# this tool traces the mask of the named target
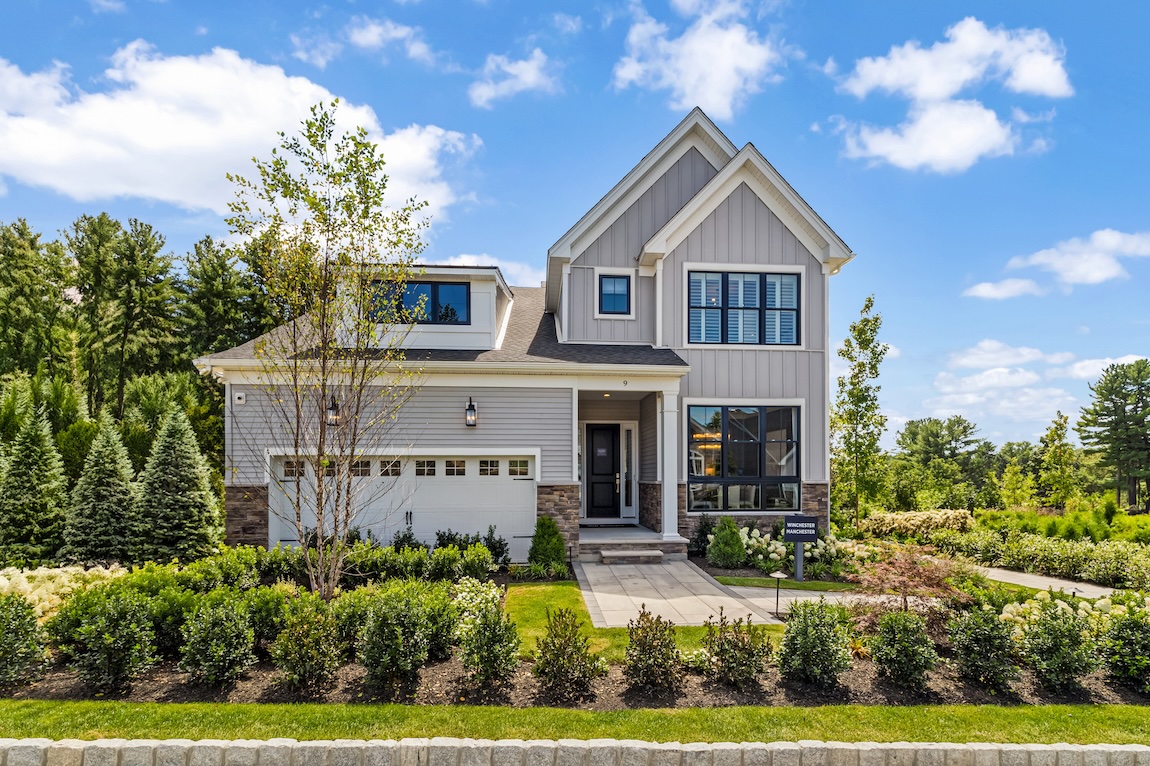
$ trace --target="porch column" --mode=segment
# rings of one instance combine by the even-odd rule
[[[662,531],[664,539],[679,539],[678,522],[679,439],[678,430],[678,391],[663,391],[661,397],[662,419]]]

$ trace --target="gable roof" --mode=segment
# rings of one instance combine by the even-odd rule
[[[554,312],[558,304],[562,267],[594,240],[649,188],[676,162],[692,148],[696,149],[717,169],[726,165],[737,153],[737,148],[697,106],[593,207],[548,250],[546,308],[547,312]]]
[[[797,238],[822,264],[826,273],[835,274],[856,255],[762,155],[753,144],[748,143],[658,231],[645,243],[638,259],[641,265],[652,265],[672,251],[717,207],[741,184],[746,184],[766,206],[788,226]]]

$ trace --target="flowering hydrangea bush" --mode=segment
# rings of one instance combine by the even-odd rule
[[[70,595],[127,573],[126,569],[116,566],[110,568],[98,567],[87,569],[77,566],[51,568],[43,567],[27,570],[8,568],[0,570],[0,595],[17,594],[27,599],[34,609],[38,620],[42,623],[53,615]]]
[[[882,512],[871,514],[860,525],[860,530],[875,537],[920,538],[937,530],[944,529],[967,533],[974,525],[974,518],[970,511],[962,510],[935,510],[931,511],[901,512],[893,513]]]

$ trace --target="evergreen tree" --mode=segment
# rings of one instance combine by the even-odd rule
[[[79,297],[80,328],[79,333],[86,396],[89,413],[97,413],[102,408],[106,395],[110,372],[109,358],[112,339],[108,332],[115,296],[115,250],[122,233],[121,223],[104,213],[94,217],[85,215],[76,220],[65,235],[68,251],[76,265],[76,286]]]
[[[1068,416],[1058,411],[1050,427],[1041,438],[1042,452],[1039,481],[1043,488],[1044,502],[1056,508],[1065,508],[1066,504],[1077,492],[1077,484],[1075,480],[1075,449],[1067,440]]]
[[[62,534],[66,499],[63,466],[52,438],[48,421],[43,412],[27,413],[12,446],[6,472],[0,484],[0,557],[12,564],[33,565],[53,559],[64,544]]]
[[[1138,505],[1140,482],[1147,482],[1147,491],[1143,496],[1146,507],[1150,511],[1150,361],[1142,359],[1128,364],[1113,364],[1104,369],[1098,381],[1090,386],[1094,399],[1088,407],[1084,407],[1077,428],[1083,443],[1099,453],[1103,465],[1113,469],[1117,503],[1121,505],[1121,492],[1125,489],[1129,505]]]
[[[189,254],[186,265],[187,275],[183,288],[186,295],[182,320],[187,355],[192,358],[239,345],[261,333],[265,329],[252,314],[260,310],[255,297],[255,286],[251,274],[240,267],[240,259],[209,236],[195,244],[193,253]],[[253,327],[253,320],[257,320],[257,327]]]
[[[67,263],[61,248],[54,243],[47,244],[40,241],[40,235],[30,228],[25,220],[21,219],[12,224],[0,227],[0,373],[22,370],[32,373],[42,366],[51,371],[62,360],[57,343],[63,333],[57,326],[68,311],[63,292],[65,286]]]
[[[130,560],[131,541],[139,538],[142,531],[133,513],[135,502],[132,465],[114,422],[105,414],[100,419],[98,432],[85,461],[83,472],[72,493],[64,531],[67,558],[81,562],[102,561],[126,562]]]
[[[174,557],[186,561],[210,554],[222,538],[222,523],[218,503],[211,489],[208,471],[187,418],[182,411],[175,409],[161,427],[140,481],[136,515],[147,528],[136,541],[134,556],[139,561],[167,561]]]

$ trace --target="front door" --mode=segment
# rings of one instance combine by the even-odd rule
[[[587,425],[587,443],[589,447],[587,473],[588,500],[586,514],[588,518],[620,518],[620,457],[619,453],[620,427],[617,423],[610,425]]]

